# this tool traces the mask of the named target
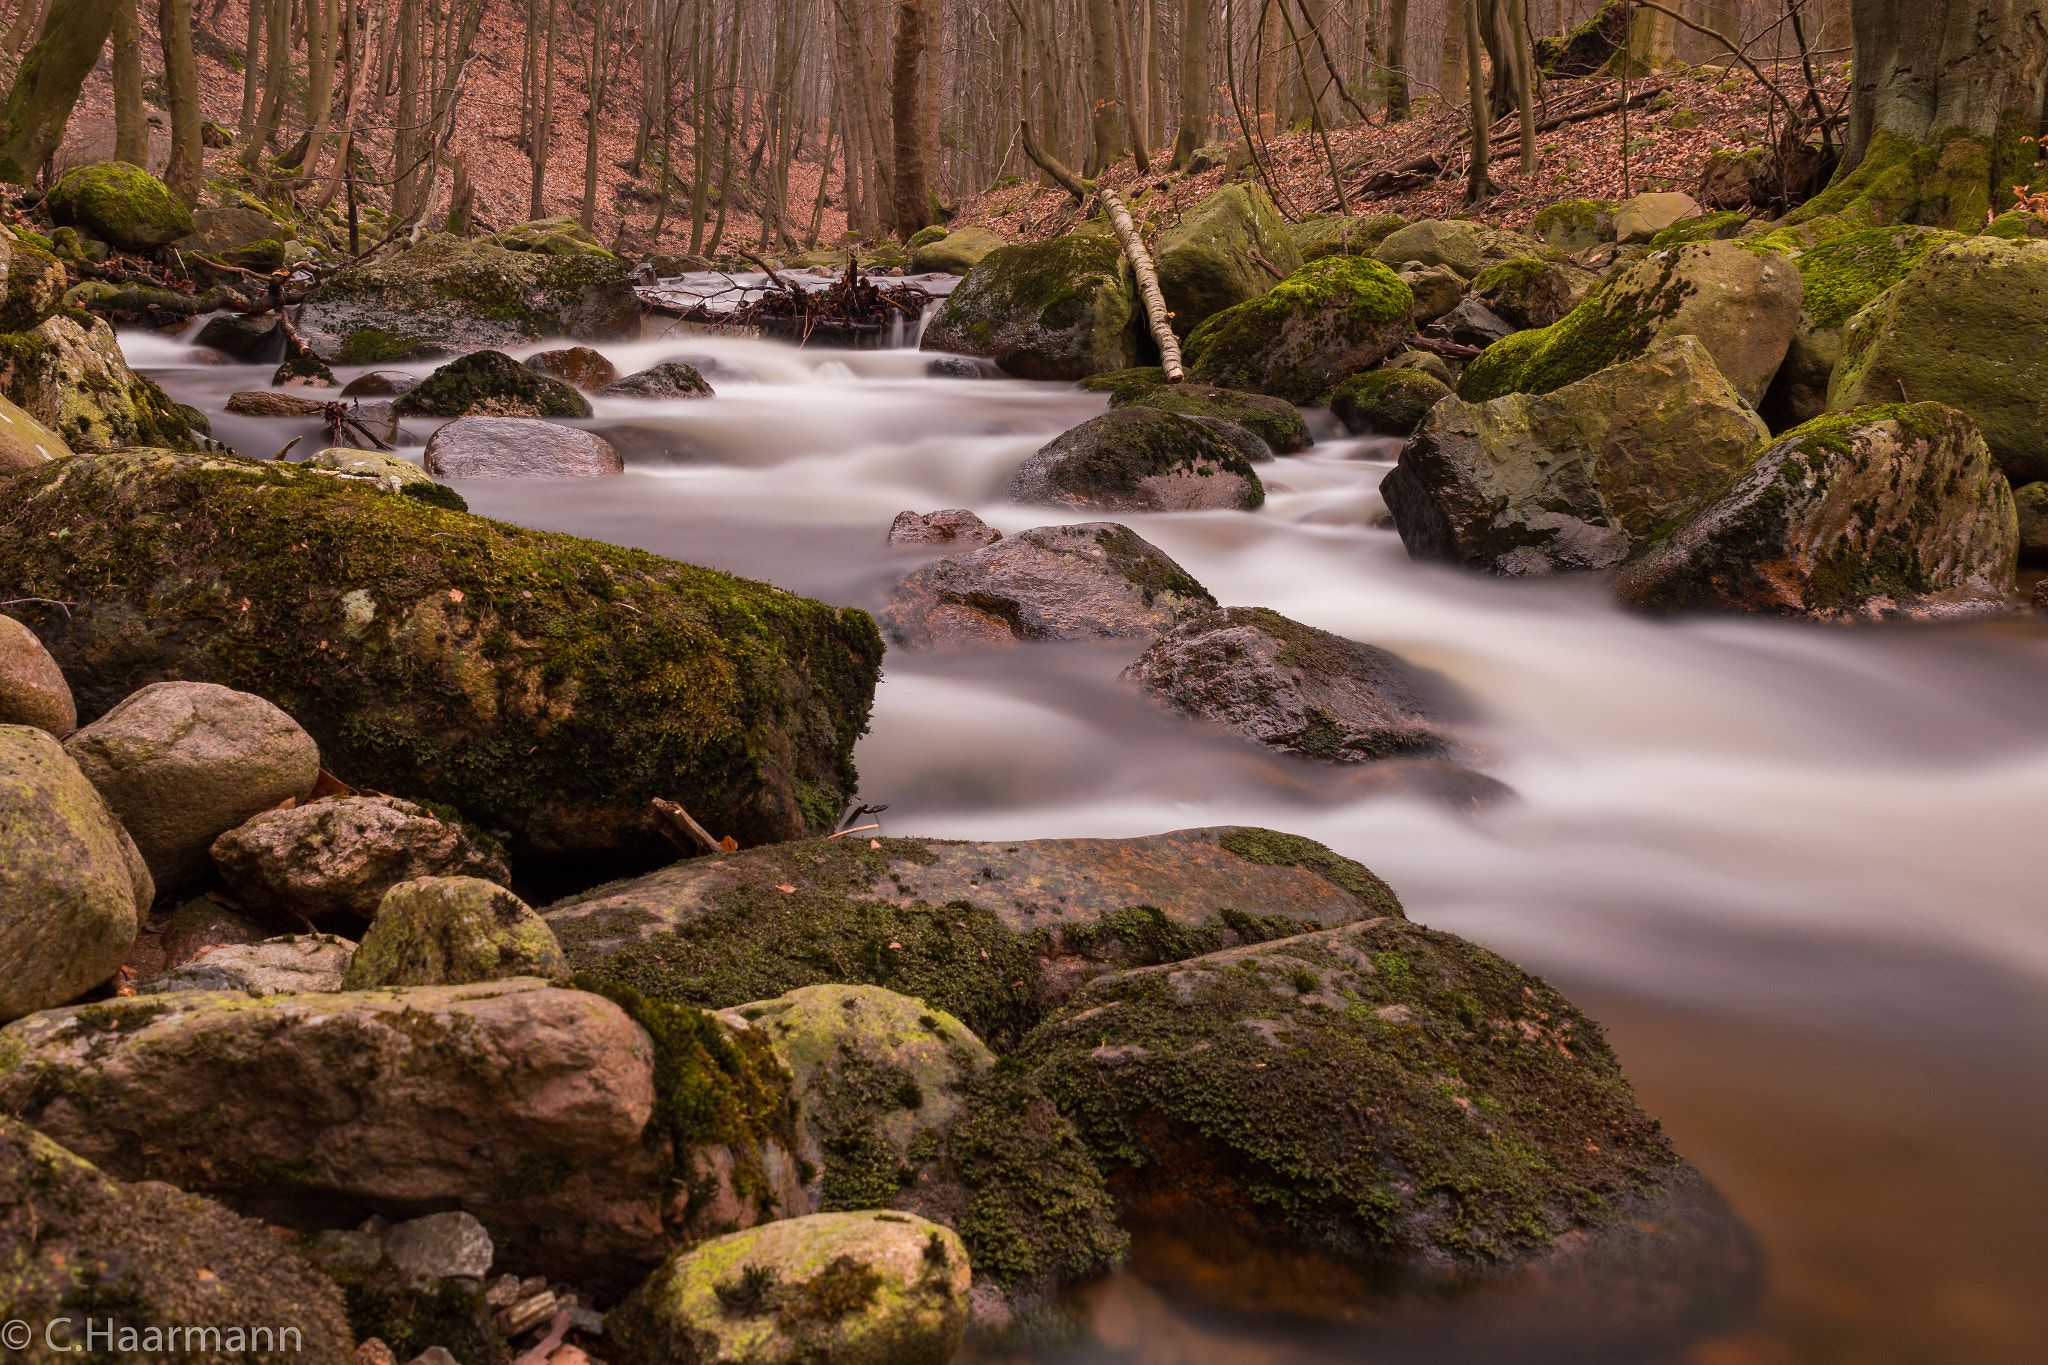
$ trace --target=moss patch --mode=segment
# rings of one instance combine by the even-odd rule
[[[1263,295],[1210,317],[1188,339],[1185,349],[1190,377],[1200,382],[1270,394],[1298,404],[1312,402],[1334,382],[1378,362],[1406,330],[1415,301],[1408,285],[1383,263],[1365,257],[1327,256],[1303,266]]]
[[[1204,385],[1161,385],[1146,387],[1125,384],[1112,393],[1111,407],[1142,406],[1179,415],[1214,418],[1235,423],[1256,435],[1276,453],[1292,453],[1313,444],[1306,423],[1295,406],[1280,399]],[[1125,371],[1126,376],[1143,371]]]
[[[465,355],[435,370],[427,379],[395,400],[393,410],[401,416],[460,417],[493,399],[513,403],[544,417],[584,418],[593,415],[589,401],[572,386],[525,366],[499,351],[484,350]]]

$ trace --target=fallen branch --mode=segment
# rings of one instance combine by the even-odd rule
[[[532,1347],[517,1358],[512,1365],[543,1365],[562,1343],[570,1328],[572,1317],[571,1309],[563,1307],[554,1314],[546,1334]]]
[[[1414,349],[1426,351],[1449,359],[1470,360],[1481,354],[1481,349],[1443,339],[1428,337],[1417,334],[1405,339],[1404,344]]]
[[[686,834],[708,853],[728,851],[716,840],[679,804],[655,797],[650,804],[662,823],[663,832],[680,847],[687,851],[689,847],[679,835]]]
[[[76,605],[74,601],[47,599],[36,597],[0,600],[0,607],[29,604],[40,604],[58,607],[69,619],[71,606]]]

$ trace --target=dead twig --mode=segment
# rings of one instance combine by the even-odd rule
[[[650,804],[662,823],[663,832],[687,852],[689,846],[680,836],[685,834],[710,854],[726,851],[721,843],[714,839],[680,804],[655,797]]]

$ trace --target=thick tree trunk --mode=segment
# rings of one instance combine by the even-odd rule
[[[170,152],[163,179],[169,191],[189,208],[198,203],[203,149],[198,81],[193,48],[193,23],[192,0],[160,0],[158,15],[165,60],[164,85],[170,121]]]
[[[1119,107],[1114,12],[1111,0],[1085,0],[1089,45],[1087,95],[1091,108],[1091,150],[1086,160],[1086,175],[1091,178],[1121,159],[1123,154],[1122,111]]]
[[[919,69],[926,32],[922,0],[903,0],[899,7],[891,86],[894,166],[893,227],[898,237],[906,240],[930,221],[919,99]]]
[[[1492,197],[1499,191],[1489,177],[1491,116],[1488,109],[1487,84],[1482,61],[1483,46],[1480,27],[1480,0],[1467,0],[1464,6],[1465,52],[1469,88],[1472,137],[1471,158],[1465,202],[1470,205]]]
[[[1629,74],[1638,76],[1671,68],[1677,61],[1676,47],[1677,21],[1670,14],[1658,9],[1637,7],[1632,18],[1627,45],[1609,61],[1609,71],[1618,75],[1622,63],[1628,63]]]
[[[114,97],[116,134],[113,159],[148,169],[148,132],[142,92],[142,68],[137,0],[117,0],[114,24],[110,35],[112,84]]]
[[[1526,24],[1525,0],[1507,0],[1513,44],[1513,58],[1520,129],[1521,172],[1526,175],[1534,175],[1538,166],[1532,73],[1534,59]]]
[[[1407,67],[1407,29],[1409,0],[1389,0],[1386,43],[1386,94],[1388,122],[1404,122],[1410,114],[1410,98]]]
[[[1181,41],[1179,57],[1180,111],[1177,135],[1173,151],[1173,166],[1184,170],[1189,155],[1207,140],[1209,122],[1208,85],[1210,0],[1183,0]]]
[[[21,63],[0,119],[0,181],[27,185],[57,149],[84,79],[95,64],[113,26],[117,0],[66,0],[51,6],[35,45]]]

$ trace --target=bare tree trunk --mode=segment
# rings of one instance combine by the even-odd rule
[[[1121,132],[1122,118],[1118,103],[1118,82],[1116,72],[1116,44],[1113,0],[1085,0],[1089,46],[1087,97],[1090,104],[1092,140],[1084,174],[1091,179],[1116,163],[1123,154]]]
[[[1532,73],[1534,58],[1525,20],[1525,0],[1505,0],[1508,4],[1517,99],[1520,117],[1520,169],[1524,175],[1534,175],[1538,166]]]
[[[260,88],[258,71],[263,18],[266,12],[264,0],[246,0],[246,35],[244,51],[243,85],[241,106],[238,122],[238,139],[245,147],[253,139]]]
[[[307,29],[308,65],[308,90],[306,102],[307,130],[300,139],[277,163],[280,168],[290,169],[302,166],[309,172],[316,168],[328,131],[332,112],[334,79],[341,27],[342,0],[304,0],[317,14]]]
[[[927,188],[936,203],[948,199],[946,165],[947,157],[943,135],[943,115],[945,104],[942,91],[945,0],[924,0],[925,33],[920,65],[921,143],[925,156]]]
[[[39,25],[45,14],[46,0],[21,0],[15,19],[0,42],[0,47],[10,54],[18,52],[39,29]]]
[[[65,0],[51,6],[34,46],[22,62],[0,118],[0,181],[27,185],[56,151],[84,80],[96,62],[114,23],[115,0]]]
[[[1280,99],[1281,13],[1279,8],[1280,0],[1261,0],[1261,19],[1255,30],[1256,59],[1253,69],[1254,136],[1268,146],[1278,131],[1278,114]]]
[[[924,152],[921,144],[918,100],[918,73],[925,35],[923,0],[900,0],[892,75],[892,119],[894,130],[894,232],[904,240],[929,223]]]
[[[260,103],[254,122],[254,131],[242,149],[241,160],[244,168],[253,172],[264,150],[276,133],[284,83],[290,58],[289,25],[290,0],[267,0],[265,69]]]
[[[142,93],[142,65],[137,0],[117,0],[114,22],[110,33],[111,71],[114,100],[116,134],[113,159],[148,169],[148,133]]]
[[[1136,95],[1139,88],[1142,69],[1132,42],[1129,23],[1123,5],[1120,1],[1114,6],[1123,86],[1130,96],[1124,103],[1127,124],[1131,139],[1134,161],[1141,175],[1149,173],[1150,163],[1145,142],[1145,132],[1142,113]]]
[[[192,0],[160,0],[158,16],[164,55],[164,86],[170,121],[170,149],[163,180],[168,190],[189,208],[197,204],[203,149],[198,82],[193,50]]]
[[[1492,197],[1500,191],[1489,178],[1491,117],[1488,108],[1479,8],[1483,0],[1464,0],[1465,47],[1469,89],[1472,136],[1471,158],[1465,202],[1472,205]]]
[[[1386,56],[1386,92],[1387,118],[1389,122],[1404,122],[1410,115],[1410,97],[1407,64],[1407,29],[1410,0],[1389,0],[1387,16]]]
[[[606,0],[592,0],[592,29],[586,69],[588,98],[586,117],[585,166],[583,196],[580,213],[580,223],[587,232],[594,228],[599,168],[599,146],[602,110],[606,92],[607,58],[610,41]]]
[[[1209,119],[1208,93],[1209,23],[1212,0],[1183,0],[1180,46],[1180,114],[1172,162],[1176,169],[1184,169],[1191,153],[1206,142]]]
[[[397,116],[398,127],[394,130],[391,199],[391,217],[404,220],[414,212],[420,177],[419,170],[425,138],[423,127],[425,117],[420,99],[421,51],[421,0],[400,0],[397,16],[399,106]]]
[[[544,205],[547,165],[551,148],[554,112],[556,51],[559,39],[559,0],[548,0],[545,51],[542,60],[541,95],[531,153],[531,178],[528,213],[529,220],[545,217]]]

